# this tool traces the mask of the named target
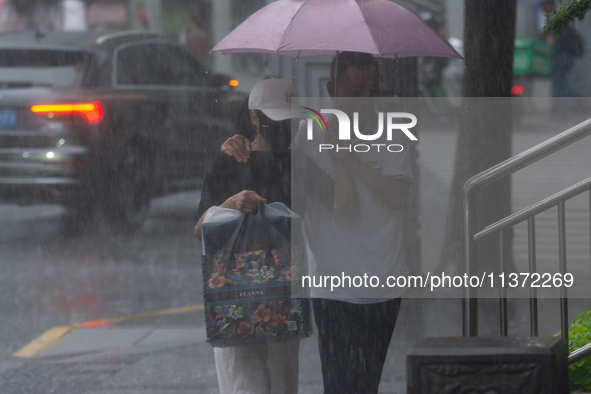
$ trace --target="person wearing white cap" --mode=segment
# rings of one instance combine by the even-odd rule
[[[249,162],[241,163],[220,152],[213,163],[204,180],[198,214],[199,219],[194,231],[196,238],[202,239],[201,226],[209,208],[215,206],[239,210],[244,213],[254,213],[261,202],[281,202],[295,210],[294,206],[306,207],[291,199],[306,201],[305,189],[317,194],[310,196],[329,208],[341,211],[355,210],[356,203],[352,180],[344,166],[335,159],[335,180],[323,172],[309,159],[296,160],[307,167],[293,172],[304,175],[306,179],[295,181],[295,185],[304,184],[309,187],[292,189],[291,157],[299,153],[288,149],[292,142],[291,119],[300,117],[300,112],[293,112],[291,102],[299,96],[296,88],[281,79],[268,79],[257,84],[250,93],[249,103],[250,119],[257,132],[250,143],[251,154]],[[270,344],[219,348],[214,348],[220,393],[250,393],[265,394],[297,393],[298,381],[298,340]]]
[[[319,142],[343,146],[342,152],[349,156],[342,158],[353,178],[356,197],[356,210],[350,214],[342,214],[329,209],[313,200],[308,200],[302,223],[308,249],[308,275],[312,278],[327,278],[342,277],[345,284],[345,277],[375,276],[379,278],[400,277],[408,275],[409,267],[404,251],[404,209],[408,192],[413,183],[409,151],[411,141],[402,133],[394,133],[390,142],[384,137],[374,142],[389,143],[395,142],[404,149],[391,153],[384,149],[371,151],[354,151],[346,153],[347,141],[339,141],[339,127],[335,117],[327,116],[327,131],[313,125],[313,139],[309,138],[306,122],[301,122],[299,133],[295,136],[291,149],[303,152],[322,170],[330,174],[335,163],[333,151],[319,150]],[[381,376],[401,305],[401,299],[406,289],[398,287],[344,285],[336,287],[310,284],[310,293],[317,330],[325,393],[378,393]],[[333,98],[357,98],[361,109],[367,98],[379,97],[379,68],[374,56],[365,53],[341,52],[333,61],[326,92]],[[250,160],[248,141],[238,135],[227,139],[220,150],[241,163]],[[361,134],[372,135],[380,128],[377,116],[364,120],[360,110]],[[345,99],[339,105],[347,104]]]

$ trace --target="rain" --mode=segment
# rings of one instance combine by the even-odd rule
[[[444,366],[471,364],[472,360],[450,363],[469,336],[514,340],[519,350],[538,340],[554,352],[564,330],[591,310],[591,234],[589,172],[591,165],[591,19],[576,20],[558,36],[541,32],[552,1],[514,0],[514,9],[496,4],[487,15],[457,0],[0,0],[0,393],[226,393],[243,379],[250,392],[289,393],[353,392],[404,393],[440,383],[434,378],[417,379],[421,357]],[[461,191],[471,177],[560,135],[567,141],[493,184],[483,181],[467,195]],[[288,118],[274,119],[263,102],[253,109],[251,90],[268,80],[284,80],[296,90],[279,95]],[[467,388],[505,392],[510,379],[475,383],[466,377]],[[251,197],[233,198],[243,190],[256,190],[267,203],[263,219],[258,204],[245,215]],[[568,190],[568,199],[527,215],[528,207]],[[248,180],[243,169],[278,174],[272,184]],[[496,233],[493,224],[518,211],[524,217]],[[254,301],[227,304],[243,287]],[[248,157],[228,148],[228,141],[249,146]],[[259,161],[262,141],[269,144],[272,161]],[[268,129],[291,132],[291,140],[274,139]],[[580,387],[579,372],[571,365],[571,391]],[[274,288],[273,298],[256,301],[261,288]],[[476,239],[474,249],[466,249],[465,229]],[[349,141],[344,141],[344,116],[350,119]],[[571,334],[571,349],[586,345]],[[439,347],[450,360],[437,359]],[[466,301],[477,293],[477,306]],[[416,119],[407,133],[402,125]],[[401,16],[388,15],[394,5]],[[536,308],[529,298],[537,291]]]

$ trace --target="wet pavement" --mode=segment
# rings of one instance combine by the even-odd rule
[[[138,321],[117,327],[99,328],[84,328],[73,330],[50,348],[39,352],[34,357],[26,359],[3,358],[0,364],[2,393],[58,393],[62,394],[90,393],[97,394],[120,393],[147,393],[151,394],[180,393],[217,393],[217,385],[212,347],[205,343],[205,332],[202,322],[202,313],[192,312],[196,327],[189,328],[167,327],[168,323]],[[379,393],[405,393],[405,354],[422,338],[430,336],[461,336],[461,301],[456,299],[409,299],[404,302],[385,365]],[[302,342],[300,353],[300,393],[322,393],[322,379],[315,335]],[[529,328],[526,299],[510,305],[510,335],[528,336]],[[549,335],[558,332],[556,319],[559,314],[558,300],[541,301],[540,310],[540,335]],[[498,335],[497,301],[487,300],[481,303],[481,335]],[[589,307],[588,301],[572,300],[570,304],[571,313],[578,313]]]
[[[184,193],[155,200],[148,222],[135,236],[115,237],[105,227],[74,237],[60,235],[59,222],[63,209],[53,206],[20,207],[0,205],[0,352],[0,393],[105,393],[216,393],[217,387],[212,347],[205,343],[203,311],[197,307],[202,303],[200,249],[192,234],[198,202],[196,193]],[[455,134],[452,130],[424,131],[420,135],[421,209],[423,271],[434,270],[442,241],[449,185],[453,171]],[[461,336],[461,301],[457,299],[406,299],[403,305],[385,366],[380,393],[405,393],[405,355],[416,342],[427,336]],[[589,176],[591,167],[591,136],[513,177],[513,210],[519,209]],[[567,205],[569,224],[569,269],[590,271],[588,197]],[[300,393],[321,393],[323,386],[315,337],[302,341],[300,356]],[[569,125],[532,117],[514,136],[514,153],[520,152],[566,129]],[[85,328],[69,328],[54,345],[24,359],[9,356],[51,328],[62,327],[83,322],[94,322]],[[556,215],[548,212],[547,219],[541,218],[539,267],[555,263],[553,248],[557,233],[551,227]],[[529,336],[529,313],[526,300],[514,300],[509,303],[509,335]],[[540,335],[553,335],[560,329],[558,300],[540,300]],[[482,300],[480,311],[480,335],[498,335],[498,301]],[[524,265],[524,230],[515,229],[515,254],[519,270]],[[591,307],[590,299],[570,299],[570,318]],[[139,317],[132,315],[196,305],[194,311]],[[117,322],[100,321],[121,316],[133,316]]]

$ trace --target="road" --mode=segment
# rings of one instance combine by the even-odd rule
[[[140,232],[130,236],[112,235],[106,226],[79,236],[65,236],[60,233],[60,221],[63,210],[56,206],[38,206],[21,208],[14,206],[1,206],[2,219],[0,295],[3,322],[11,328],[1,332],[2,353],[10,353],[49,327],[60,325],[196,304],[202,303],[200,263],[200,247],[192,235],[198,203],[198,193],[184,193],[154,201],[150,217]]]

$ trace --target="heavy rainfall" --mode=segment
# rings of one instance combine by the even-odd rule
[[[460,341],[425,342],[450,337],[542,337],[544,345],[586,311],[591,323],[591,154],[591,18],[574,21],[558,34],[542,33],[547,14],[554,11],[559,2],[536,0],[499,1],[480,10],[469,0],[277,0],[0,0],[0,393],[196,393],[265,392],[273,393],[366,392],[392,393],[419,392],[415,361],[435,342],[453,354]],[[267,298],[253,315],[257,330],[244,323],[234,333],[273,338],[278,344],[218,342],[231,317],[249,310],[223,304],[211,290],[227,269],[214,256],[223,250],[231,255],[247,232],[259,242],[255,223],[290,218],[293,227],[283,231],[278,224],[262,249],[275,257],[275,278],[268,268],[242,276],[240,284],[251,299],[261,289],[251,283],[282,280],[293,287],[293,298]],[[312,290],[302,295],[295,269],[279,273],[281,247],[271,248],[271,238],[282,247],[297,244],[297,259],[311,263],[297,269]],[[341,121],[329,107],[350,113],[352,144],[332,151],[344,138],[330,133]],[[219,251],[208,244],[206,227],[216,214],[234,226],[231,233],[218,230]],[[505,390],[512,382],[501,377],[496,383],[467,378],[462,382],[475,390]],[[591,371],[590,357],[580,370],[571,369],[570,391],[586,388],[576,377]],[[479,178],[472,177],[540,144],[547,145]],[[263,167],[262,180],[242,179],[243,171]],[[492,226],[518,211],[522,218],[496,229]],[[299,343],[274,337],[298,329]],[[275,97],[260,87],[283,80]],[[542,209],[529,207],[553,195],[559,196]],[[405,27],[405,32],[392,33],[393,20]],[[372,97],[371,117],[360,110]],[[385,300],[383,316],[371,309]],[[259,196],[271,203],[260,213]],[[290,128],[281,139],[268,134]],[[388,2],[401,6],[391,17]],[[243,194],[258,187],[269,194]],[[381,127],[372,141],[372,121]],[[285,317],[276,311],[290,301]],[[476,186],[462,190],[471,177]],[[411,121],[411,129],[393,125]],[[534,287],[541,298],[531,302]],[[476,238],[473,250],[465,237]],[[232,384],[247,388],[233,392]]]

